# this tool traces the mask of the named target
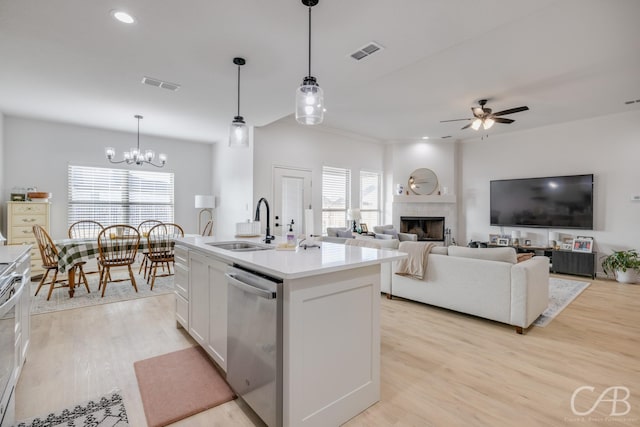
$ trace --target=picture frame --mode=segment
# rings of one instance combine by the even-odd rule
[[[562,243],[560,246],[561,251],[562,250],[566,250],[571,251],[573,247],[573,238],[571,242]]]
[[[575,252],[592,253],[593,249],[593,238],[578,237],[573,240],[572,251]]]
[[[363,234],[369,233],[368,232],[368,228],[366,224],[365,223],[361,223],[360,226],[362,235]]]
[[[502,237],[497,239],[496,244],[499,246],[509,246],[509,239],[507,238],[502,238]]]
[[[531,246],[531,242],[532,244],[531,240],[527,239],[525,240],[524,241],[524,246]]]
[[[499,234],[489,234],[489,243],[492,244],[497,244],[497,239],[501,237]]]
[[[26,194],[22,193],[11,193],[11,201],[18,201],[18,202],[22,201],[26,201]]]

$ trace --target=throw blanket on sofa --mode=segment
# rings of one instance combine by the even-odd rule
[[[418,280],[422,280],[425,276],[427,267],[429,254],[436,245],[435,243],[416,242],[410,241],[399,242],[398,250],[407,253],[408,257],[403,259],[398,262],[395,274],[412,278]]]

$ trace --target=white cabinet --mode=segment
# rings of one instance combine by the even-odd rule
[[[7,202],[7,244],[11,245],[20,244],[28,244],[32,245],[31,252],[31,276],[43,274],[42,263],[41,257],[35,237],[32,230],[33,225],[41,225],[49,234],[50,230],[50,203],[46,202]]]
[[[189,303],[189,250],[185,247],[176,244],[174,251],[174,266],[175,274],[174,278],[176,301],[176,316],[177,326],[181,326],[188,331],[189,327],[188,321],[189,317],[188,311]]]
[[[188,329],[190,334],[207,352],[222,369],[226,372],[227,342],[227,284],[225,275],[227,264],[200,254],[194,251],[189,251],[189,312]]]
[[[30,341],[30,326],[31,304],[31,295],[29,277],[30,258],[28,251],[25,255],[20,257],[16,263],[16,272],[23,274],[26,271],[27,282],[23,284],[24,288],[20,300],[16,303],[15,310],[16,321],[15,332],[15,378],[16,384],[25,361]]]

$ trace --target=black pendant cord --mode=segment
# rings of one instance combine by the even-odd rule
[[[137,132],[137,145],[138,153],[140,153],[139,135],[140,134],[139,129],[140,121],[140,117],[137,117],[138,121]]]
[[[237,105],[238,103],[237,116],[240,116],[240,67],[242,66],[238,65],[238,92],[237,96],[238,100]]]
[[[309,28],[308,47],[308,76],[311,76],[311,4],[310,4],[308,9],[309,13]]]

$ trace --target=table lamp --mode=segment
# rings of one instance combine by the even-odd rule
[[[518,246],[519,244],[519,240],[521,236],[521,232],[517,230],[513,230],[511,233],[512,243],[513,246]]]
[[[212,208],[215,208],[214,197],[211,195],[195,195],[195,209],[201,209],[198,214],[198,234],[202,233],[201,226],[201,220],[203,212],[209,212],[209,220],[212,220]]]
[[[347,219],[353,221],[352,226],[352,231],[355,232],[357,231],[357,222],[359,222],[361,218],[361,213],[359,208],[353,208],[347,210]]]

